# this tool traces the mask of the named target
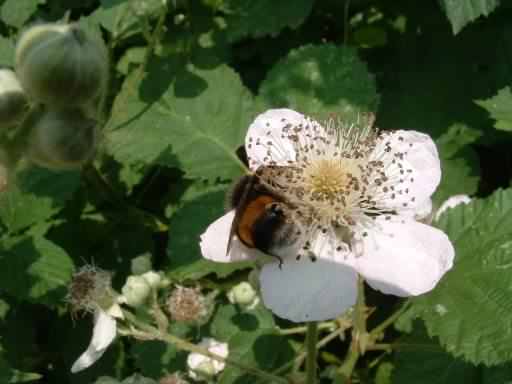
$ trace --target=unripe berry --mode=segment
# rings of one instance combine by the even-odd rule
[[[76,25],[72,25],[54,23],[33,26],[23,33],[16,47],[15,67],[21,84],[29,96],[38,102],[54,105],[79,105],[86,104],[99,95],[106,85],[108,74],[108,55],[103,42],[96,38],[90,37]]]
[[[31,161],[38,165],[46,168],[58,170],[78,168],[86,162],[91,159],[94,153],[97,139],[97,132],[96,121],[88,118],[84,114],[81,110],[76,108],[66,109],[53,109],[45,108],[35,119],[30,134],[28,142],[28,149],[26,154]]]
[[[10,126],[21,122],[27,110],[27,101],[26,96],[15,74],[12,70],[3,67],[0,71],[0,127]]]

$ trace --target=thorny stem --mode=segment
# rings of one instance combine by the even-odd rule
[[[317,322],[310,322],[307,324],[306,343],[307,356],[306,359],[306,384],[316,384],[317,357],[317,350],[316,346],[318,338],[318,326]]]
[[[123,311],[125,317],[132,326],[140,328],[128,332],[135,336],[143,338],[146,337],[151,339],[160,340],[170,344],[173,344],[177,349],[204,355],[214,360],[228,364],[238,368],[246,372],[264,379],[268,383],[276,383],[289,384],[289,381],[281,377],[271,374],[250,366],[248,366],[230,358],[225,358],[209,351],[208,349],[201,347],[180,338],[174,335],[163,332],[152,326],[139,321],[130,311]]]
[[[348,350],[347,354],[343,363],[337,371],[349,382],[350,378],[360,356],[366,351],[369,340],[369,336],[366,325],[366,309],[364,291],[364,281],[359,275],[358,279],[357,292],[357,300],[354,308],[353,319],[352,340]]]

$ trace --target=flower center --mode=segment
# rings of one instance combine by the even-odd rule
[[[334,200],[337,195],[340,194],[349,182],[350,176],[343,170],[341,162],[339,161],[328,159],[320,159],[314,162],[304,171],[304,184],[311,196],[320,201],[330,200],[330,201]]]
[[[340,203],[344,206],[347,206],[347,201],[352,201],[354,193],[358,194],[361,188],[361,161],[355,159],[345,158],[337,159],[321,159],[313,160],[304,170],[301,179],[304,187],[312,202],[321,203],[329,203],[328,208],[333,209],[333,204]]]

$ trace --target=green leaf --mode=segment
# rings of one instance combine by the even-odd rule
[[[255,366],[262,370],[269,371],[274,368],[280,354],[285,353],[286,341],[282,337],[270,332],[267,330],[259,330],[252,332],[246,332],[242,331],[234,335],[229,340],[229,357],[235,360],[251,366]],[[249,383],[254,382],[254,377],[232,366],[227,366],[218,379],[218,384],[245,383]]]
[[[38,167],[31,167],[17,173],[15,182],[10,185],[8,189],[0,195],[0,219],[10,232],[15,232],[34,224],[46,220],[61,210],[68,199],[70,199],[79,184],[80,176],[77,172],[61,172],[57,173]]]
[[[14,63],[15,47],[12,41],[6,37],[0,36],[0,65],[5,66],[12,66]]]
[[[283,341],[281,337],[264,331],[256,332],[241,332],[233,336],[229,341],[229,347],[230,357],[235,360],[246,364],[255,366],[263,370],[269,370],[273,367],[274,363],[277,359],[280,348],[279,343]],[[246,382],[251,382],[252,377],[239,369],[231,366],[227,366],[218,379],[218,383],[222,384]]]
[[[481,383],[478,368],[460,359],[455,358],[444,350],[442,348],[437,341],[429,337],[423,327],[417,325],[412,334],[403,337],[398,341],[393,344],[397,351],[394,356],[393,384],[407,384],[411,383],[418,384],[447,384],[458,383],[477,384]]]
[[[170,261],[170,267],[168,273],[170,277],[178,280],[197,279],[214,272],[218,277],[224,277],[236,270],[252,266],[253,262],[225,263],[217,263],[202,258],[199,246],[199,237],[211,223],[224,214],[223,208],[226,190],[224,185],[207,189],[201,193],[192,190],[185,194],[182,199],[185,203],[177,209],[171,218],[169,225],[169,243],[167,251]]]
[[[2,5],[0,10],[0,14],[2,19],[5,23],[18,28],[22,27],[30,18],[34,14],[37,9],[39,0],[6,0]]]
[[[66,292],[66,287],[71,277],[74,266],[72,260],[63,249],[41,236],[3,239],[0,243],[0,279],[2,283],[2,291],[21,299],[26,299],[51,306],[62,303]]]
[[[270,311],[260,305],[251,310],[242,310],[233,304],[226,304],[218,307],[211,324],[211,333],[214,338],[229,343],[229,357],[238,361],[268,371],[289,360],[291,352],[286,340],[277,334],[274,319]],[[219,378],[219,384],[254,382],[254,378],[235,368],[228,365]]]
[[[480,168],[478,156],[474,150],[467,146],[479,140],[481,132],[461,124],[453,124],[436,142],[441,160],[442,172],[442,177],[441,182],[433,197],[433,201],[439,205],[451,196],[458,194],[463,194],[472,195],[477,192],[480,175]]]
[[[375,377],[375,384],[393,384],[392,375],[395,368],[393,364],[389,362],[384,362],[381,364],[379,364]]]
[[[34,381],[42,378],[43,376],[37,373],[23,372],[16,369],[11,368],[8,363],[0,354],[0,382],[7,384],[21,383]]]
[[[512,131],[512,93],[510,87],[505,87],[498,92],[495,96],[485,100],[476,100],[475,102],[489,112],[492,119],[496,120],[494,125],[497,129],[507,131]]]
[[[442,8],[443,8],[452,26],[453,34],[457,34],[469,23],[481,16],[487,16],[500,4],[500,0],[440,0]]]
[[[384,70],[379,72],[379,91],[382,96],[376,125],[384,129],[412,129],[424,132],[436,138],[445,132],[447,128],[456,122],[481,130],[488,126],[488,115],[473,101],[483,97],[511,82],[510,69],[510,59],[512,53],[511,32],[506,12],[493,18],[493,22],[478,23],[457,36],[453,36],[446,24],[444,15],[430,2],[401,3],[399,9],[395,3],[386,3],[390,8],[390,12],[402,11],[402,7],[407,6],[407,29],[394,44],[399,54],[393,55],[382,52],[372,64]],[[497,132],[486,130],[484,139],[489,142],[503,139]],[[495,49],[496,36],[503,36],[505,43],[501,49]],[[423,36],[429,36],[424,39],[417,39],[417,28],[421,28]],[[435,40],[435,50],[431,45]]]
[[[110,32],[114,39],[126,38],[135,34],[141,32],[141,28],[144,18],[149,18],[155,16],[164,9],[164,2],[160,0],[130,1],[125,0],[101,0],[101,5],[87,18],[89,22],[98,23]]]
[[[412,299],[413,306],[408,316],[419,316],[424,320],[430,336],[438,336],[443,347],[453,355],[477,364],[496,365],[512,359],[512,287],[510,283],[510,273],[512,252],[512,190],[499,190],[486,199],[474,199],[469,205],[461,205],[445,213],[438,223],[441,229],[445,231],[453,243],[456,251],[455,265],[432,292]]]
[[[221,10],[226,13],[227,33],[228,39],[232,42],[238,41],[246,37],[261,37],[267,35],[276,36],[284,27],[297,28],[303,22],[310,13],[313,5],[313,0],[296,0],[291,4],[287,2],[277,2],[270,0],[261,0],[257,1],[247,0],[227,0],[222,2]]]
[[[226,66],[220,66],[213,70],[193,70],[174,65],[169,57],[155,62],[151,65],[145,78],[140,81],[136,72],[127,78],[121,91],[115,101],[107,135],[109,150],[118,161],[124,164],[139,162],[178,166],[190,176],[209,179],[232,178],[238,175],[244,167],[235,155],[235,151],[244,141],[245,133],[253,116],[251,95],[241,82],[239,76]]]
[[[169,368],[169,364],[176,358],[177,350],[174,345],[158,341],[139,341],[132,347],[131,351],[136,363],[142,374],[155,378],[162,377]]]
[[[456,155],[468,145],[475,143],[482,135],[480,131],[469,127],[463,124],[454,124],[448,128],[448,130],[436,140],[436,144],[440,153],[440,156],[447,159],[455,157]]]
[[[326,44],[321,46],[315,46],[309,45],[290,51],[287,57],[278,62],[270,71],[260,87],[260,96],[266,104],[272,107],[288,107],[309,115],[321,115],[325,117],[330,114],[334,113],[343,117],[352,118],[359,112],[375,111],[377,107],[379,98],[377,94],[374,76],[369,73],[366,64],[359,59],[355,50],[346,46],[337,46]]]
[[[269,332],[275,329],[275,324],[273,316],[267,309],[260,305],[253,309],[244,311],[239,309],[236,305],[227,304],[225,305],[219,306],[211,322],[211,332],[213,337],[220,340],[229,340],[238,333],[242,331],[249,332],[267,329]]]

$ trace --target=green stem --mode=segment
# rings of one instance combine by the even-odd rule
[[[306,343],[306,349],[307,353],[306,360],[306,378],[307,376],[306,384],[316,384],[317,358],[317,349],[316,345],[318,340],[318,326],[317,322],[310,322],[307,324]]]
[[[268,383],[274,383],[289,384],[289,381],[280,377],[241,363],[228,357],[225,358],[221,356],[211,352],[207,349],[194,344],[180,338],[171,334],[165,333],[152,326],[139,321],[131,312],[123,311],[126,319],[133,325],[141,329],[142,332],[134,330],[133,334],[139,337],[146,337],[163,341],[170,344],[173,344],[177,349],[194,353],[198,353],[212,359],[238,368],[246,372],[263,379]]]
[[[359,349],[355,343],[352,343],[343,364],[339,367],[338,372],[345,380],[347,383],[351,381],[350,380],[353,371],[360,356],[360,352]]]
[[[366,322],[366,309],[364,287],[364,280],[360,277],[358,278],[357,293],[357,297],[356,304],[354,310],[354,330],[358,335],[358,337],[367,333]]]
[[[276,370],[271,373],[277,375],[282,374],[295,365],[295,366],[300,367],[307,356],[307,352],[302,352],[293,360],[285,364]],[[347,328],[342,327],[322,338],[316,345],[316,350],[320,349],[334,339],[338,337],[345,332]],[[254,384],[267,384],[263,381],[259,381]]]
[[[299,327],[295,327],[283,329],[279,329],[278,332],[281,335],[289,335],[306,333],[308,328],[308,326],[297,326]],[[331,321],[325,321],[327,322],[317,323],[317,325],[319,330],[325,330],[323,329],[332,330],[336,326],[335,322]]]

